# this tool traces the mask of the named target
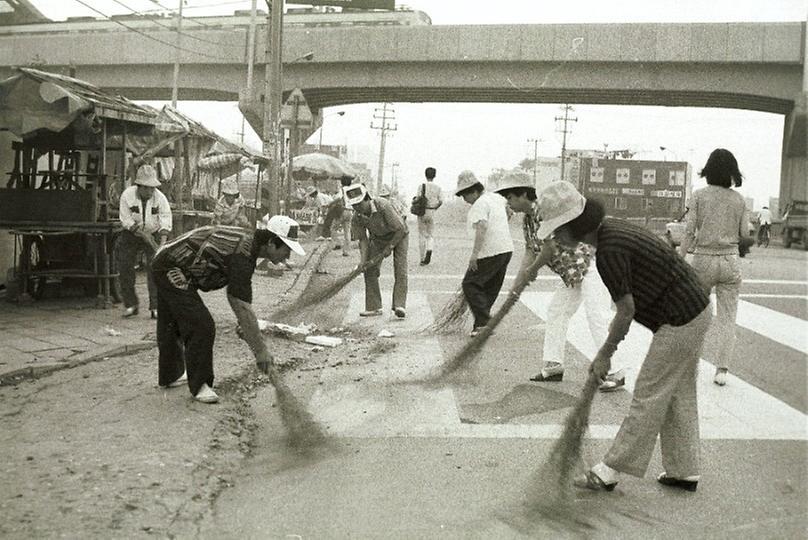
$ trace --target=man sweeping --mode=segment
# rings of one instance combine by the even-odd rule
[[[265,229],[252,230],[225,226],[207,226],[194,229],[162,247],[153,258],[152,269],[158,297],[157,337],[159,352],[159,367],[158,382],[161,387],[175,387],[187,383],[194,398],[202,403],[217,403],[218,397],[212,388],[214,380],[213,361],[213,347],[215,335],[215,324],[199,293],[227,287],[227,299],[236,316],[244,338],[255,356],[258,368],[266,374],[270,371],[273,360],[260,334],[256,317],[252,307],[252,278],[258,257],[265,258],[276,264],[286,260],[292,251],[299,255],[306,254],[297,241],[299,227],[297,222],[285,216],[275,216],[268,220]]]
[[[363,184],[354,184],[343,188],[346,204],[351,206],[354,211],[352,226],[353,237],[358,238],[360,253],[360,265],[364,264],[386,251],[391,251],[393,255],[394,283],[392,298],[392,309],[397,318],[405,318],[408,282],[407,265],[408,236],[409,230],[399,213],[390,202],[380,197],[372,198]],[[370,267],[364,272],[365,292],[365,310],[359,313],[363,318],[382,315],[382,301],[379,283],[381,262]]]
[[[505,199],[495,193],[487,192],[471,171],[464,171],[459,174],[455,194],[471,205],[467,217],[468,226],[474,237],[474,241],[466,272],[462,282],[463,292],[474,318],[472,337],[477,335],[490,319],[490,311],[500,291],[513,250],[513,244],[509,228]]]
[[[605,340],[589,367],[593,375],[603,381],[609,371],[612,357],[626,335],[633,319],[654,332],[651,344],[638,374],[630,408],[611,447],[602,461],[574,481],[576,487],[612,491],[618,482],[618,472],[644,477],[659,435],[664,471],[656,478],[662,485],[695,491],[699,480],[699,423],[697,407],[696,375],[700,354],[711,319],[709,300],[694,270],[670,247],[650,231],[619,219],[605,218],[603,206],[595,200],[584,198],[569,182],[553,182],[538,194],[538,203],[544,218],[536,234],[539,239],[555,238],[544,246],[551,250],[554,242],[566,246],[574,246],[581,241],[595,247],[597,268],[617,308]]]

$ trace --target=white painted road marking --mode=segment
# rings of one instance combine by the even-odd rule
[[[396,347],[372,364],[323,371],[322,385],[311,399],[310,410],[332,435],[343,437],[445,437],[472,438],[528,438],[553,439],[559,437],[561,426],[553,424],[528,425],[520,424],[461,424],[453,391],[449,387],[433,390],[414,385],[391,385],[387,383],[426,373],[444,360],[438,337],[416,334],[417,330],[430,324],[433,319],[425,292],[410,292],[407,320],[400,321],[389,315],[360,320],[358,314],[363,308],[364,296],[360,287],[351,297],[345,319],[346,324],[359,324],[376,329],[386,328],[395,333]],[[806,415],[759,389],[731,375],[726,387],[718,387],[712,383],[713,367],[702,359],[698,382],[701,433],[703,439],[727,439],[808,440],[808,419]],[[638,368],[644,358],[652,337],[651,332],[635,323],[626,340],[620,347],[620,356],[628,366],[627,387],[632,390]],[[587,359],[595,356],[596,349],[588,330],[583,311],[579,310],[571,321],[568,339]],[[778,341],[779,333],[760,321],[775,321],[781,325],[786,315],[754,305],[750,312],[746,307],[739,311],[739,322],[747,321],[747,315],[760,320],[754,323],[765,337]],[[521,301],[541,319],[545,319],[552,292],[529,292],[522,295]],[[591,425],[588,438],[612,439],[618,430],[619,425]],[[383,292],[383,299],[391,297],[388,290]]]

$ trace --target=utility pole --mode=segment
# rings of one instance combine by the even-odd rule
[[[563,123],[563,128],[559,131],[563,134],[561,156],[561,180],[565,180],[566,145],[567,135],[571,131],[568,127],[569,122],[577,122],[577,118],[571,118],[569,114],[575,110],[569,105],[567,104],[561,107],[565,115],[562,117],[555,117],[555,122],[562,121]]]
[[[269,12],[267,16],[267,31],[265,57],[265,67],[262,140],[263,144],[263,154],[269,161],[268,170],[269,182],[268,186],[269,194],[269,215],[276,215],[280,213],[280,180],[281,148],[279,131],[280,127],[280,113],[282,98],[282,73],[281,54],[283,11],[284,0],[266,0]]]
[[[183,8],[184,0],[180,0],[177,15],[177,30],[175,40],[175,60],[173,72],[172,98],[172,108],[176,109],[178,98],[178,82],[180,62],[182,35],[182,30]]]
[[[534,146],[533,171],[533,183],[535,189],[537,185],[537,171],[538,149],[538,144],[543,141],[543,139],[537,138],[529,138],[527,142],[532,142]]]
[[[293,157],[298,155],[300,133],[299,128],[298,116],[300,109],[300,103],[301,99],[298,95],[294,95],[293,106],[292,126],[290,130],[290,134],[289,149],[287,157],[286,182],[287,182],[286,196],[287,206],[287,214],[288,212],[288,206],[293,192],[292,163]]]
[[[391,165],[391,194],[395,195],[398,191],[398,177],[397,173],[399,165],[399,162],[393,162]]]
[[[388,111],[388,105],[392,107],[392,104],[384,103],[381,110],[376,108],[374,112],[373,118],[381,121],[379,125],[374,125],[373,120],[370,125],[371,128],[380,130],[380,142],[378,168],[377,179],[376,193],[380,192],[383,181],[383,171],[386,139],[388,131],[397,131],[397,124],[390,125],[389,121],[395,120],[395,112],[392,108]],[[382,116],[379,116],[380,111]]]

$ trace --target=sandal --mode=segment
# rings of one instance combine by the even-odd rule
[[[677,487],[694,493],[697,490],[698,480],[687,480],[668,477],[666,473],[662,472],[658,477],[657,480],[660,484],[671,487]]]
[[[607,491],[611,492],[615,489],[617,482],[606,484],[599,476],[590,470],[585,473],[573,479],[573,485],[578,488],[587,489],[595,491]]]

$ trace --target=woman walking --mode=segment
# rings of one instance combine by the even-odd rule
[[[742,186],[742,177],[736,159],[730,151],[720,148],[711,153],[706,164],[699,174],[706,179],[708,185],[692,194],[685,235],[680,247],[680,253],[684,257],[693,245],[693,256],[692,265],[708,293],[714,288],[717,302],[717,315],[714,323],[717,341],[715,364],[716,368],[714,383],[721,386],[726,384],[729,365],[734,353],[736,320],[739,292],[742,280],[739,259],[739,241],[749,233],[749,214],[742,196],[731,188]]]

